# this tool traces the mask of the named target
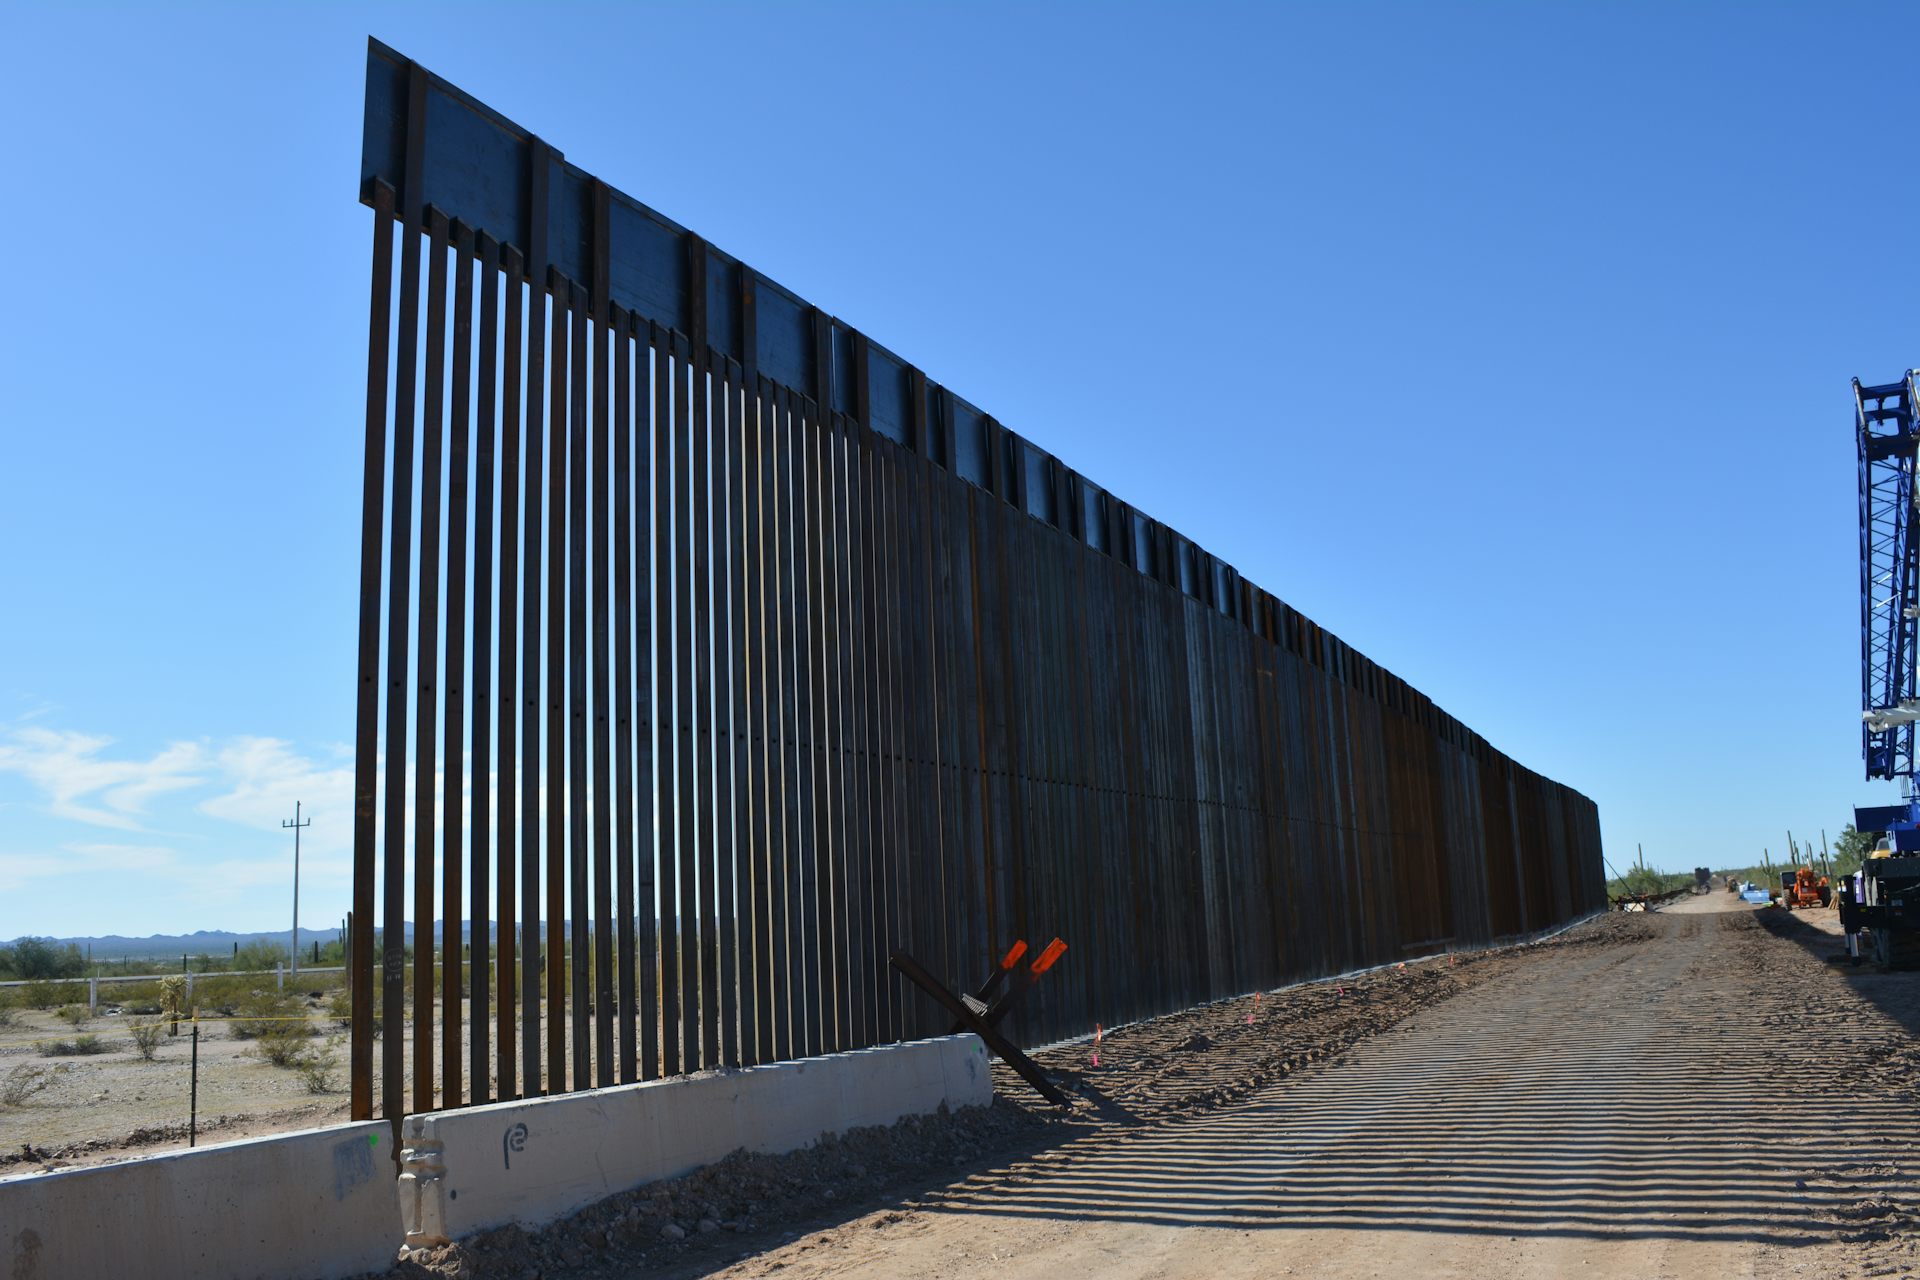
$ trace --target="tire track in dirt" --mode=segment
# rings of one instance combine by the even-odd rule
[[[1260,1091],[1246,1103],[1131,1130],[1113,1130],[927,1198],[919,1211],[824,1232],[740,1265],[737,1276],[887,1275],[1106,1276],[1400,1275],[1581,1274],[1598,1276],[1861,1275],[1910,1263],[1911,1227],[1901,1207],[1920,1163],[1920,1132],[1911,1105],[1814,1107],[1809,1124],[1790,1123],[1790,1103],[1828,1095],[1904,1035],[1809,952],[1758,928],[1751,910],[1720,914],[1662,913],[1646,919],[1642,940],[1625,945],[1542,948],[1520,964],[1357,1045],[1336,1062]]]
[[[920,1197],[972,1172],[1000,1171],[1015,1182],[1030,1179],[1069,1152],[1117,1134],[1227,1107],[1275,1081],[1323,1062],[1415,1013],[1529,963],[1542,950],[1611,946],[1647,935],[1645,921],[1619,916],[1597,919],[1541,944],[1446,956],[1205,1005],[1115,1029],[1104,1037],[1095,1068],[1091,1043],[1062,1044],[1035,1053],[1049,1071],[1081,1091],[1086,1101],[1068,1116],[1044,1105],[1011,1072],[996,1064],[997,1099],[992,1107],[904,1121],[890,1128],[859,1130],[780,1157],[739,1152],[711,1168],[611,1198],[534,1233],[510,1228],[422,1254],[397,1268],[395,1274],[523,1276],[585,1280],[628,1275],[699,1275],[747,1252],[775,1248],[793,1236],[879,1211],[873,1222],[911,1221]]]

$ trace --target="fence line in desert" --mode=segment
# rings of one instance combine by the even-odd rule
[[[848,325],[573,165],[547,143],[376,41],[369,50],[362,197],[374,212],[362,553],[351,962],[353,1115],[364,1119],[853,1048],[944,1031],[948,1018],[891,974],[888,954],[904,949],[949,983],[970,984],[1014,938],[1068,940],[1068,962],[1020,1008],[1011,1029],[1032,1042],[1241,992],[1539,929],[1599,906],[1603,894],[1597,809],[1584,796],[1516,764],[1430,700],[1194,543],[1096,484]],[[1210,360],[1203,317],[1141,317],[1139,356],[1192,368],[1195,422],[1169,423],[1168,450],[1202,450],[1209,380],[1257,376]],[[400,941],[406,919],[437,922],[445,955],[475,920],[472,966],[407,965]],[[519,938],[566,934],[564,963],[523,964]],[[1124,407],[1125,386],[1085,387],[1087,415]],[[375,986],[385,1018],[376,1088]],[[1273,502],[1303,480],[1272,476]]]

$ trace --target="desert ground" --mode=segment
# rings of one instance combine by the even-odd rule
[[[1206,1007],[1108,1034],[1095,1068],[1089,1044],[1055,1047],[1039,1057],[1086,1099],[1069,1117],[1036,1103],[1009,1074],[994,1108],[852,1135],[785,1158],[738,1156],[701,1174],[618,1197],[541,1232],[499,1231],[400,1268],[444,1275],[823,1277],[1485,1277],[1877,1276],[1919,1271],[1911,1190],[1920,1174],[1919,975],[1846,965],[1831,914],[1750,907],[1715,892],[1648,915],[1608,915],[1537,946],[1438,960]]]
[[[785,1157],[739,1155],[684,1179],[636,1190],[534,1234],[509,1228],[401,1265],[399,1274],[565,1278],[716,1274],[730,1277],[1053,1276],[1085,1271],[1122,1277],[1581,1275],[1595,1277],[1920,1275],[1912,1191],[1920,1172],[1920,976],[1847,964],[1833,912],[1755,908],[1716,891],[1643,915],[1605,915],[1536,944],[1437,958],[1187,1010],[1035,1055],[1079,1100],[1070,1114],[1047,1106],[1001,1068],[994,1107],[847,1134]],[[184,1032],[142,1061],[128,1036],[133,1014],[103,1010],[77,1029],[47,1011],[18,1011],[0,1033],[0,1079],[19,1067],[48,1072],[48,1086],[0,1110],[0,1172],[101,1162],[185,1144],[189,1042]],[[202,1141],[303,1127],[345,1118],[344,1093],[312,1094],[299,1074],[261,1061],[256,1043],[208,1022],[200,1043],[199,1113]],[[41,1057],[43,1040],[97,1034],[109,1049],[95,1056]],[[317,1027],[332,1030],[324,997],[301,995]]]

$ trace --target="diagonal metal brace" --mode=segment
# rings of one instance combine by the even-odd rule
[[[1005,1062],[1045,1099],[1061,1108],[1071,1108],[1071,1101],[1029,1058],[1002,1035],[987,1021],[951,992],[907,953],[895,950],[890,956],[891,965],[952,1013],[964,1027],[979,1036],[988,1049]]]
[[[1067,949],[1065,942],[1056,937],[1022,976],[1018,985],[1010,987],[983,1015],[989,1025],[998,1026],[1021,1002]]]
[[[962,1000],[991,1021],[998,1021],[985,1012],[999,988],[1028,949],[1025,941],[1017,939],[990,975],[974,993],[973,1000],[969,1001],[963,993]],[[964,1024],[956,1020],[949,1029],[948,1034],[957,1034],[965,1029]]]

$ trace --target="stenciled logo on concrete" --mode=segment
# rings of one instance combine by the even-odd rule
[[[524,1151],[529,1131],[525,1123],[515,1123],[503,1133],[503,1160],[505,1168],[511,1169],[511,1154]]]

